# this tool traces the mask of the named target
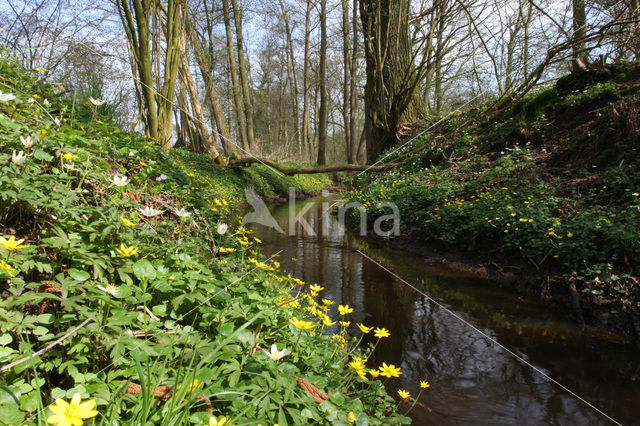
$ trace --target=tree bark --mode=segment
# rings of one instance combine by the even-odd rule
[[[295,59],[293,43],[289,19],[283,0],[279,0],[282,15],[285,26],[286,37],[288,53],[288,60],[290,64],[292,77],[291,82],[294,98],[294,106],[295,112],[294,117],[294,121],[296,132],[296,142],[298,151],[298,155],[302,156],[302,132],[299,115],[300,111],[299,100],[299,86],[296,63]]]
[[[247,67],[245,62],[244,45],[242,29],[242,15],[237,3],[237,0],[231,0],[231,3],[234,15],[234,21],[235,25],[238,61],[238,66],[242,96],[244,111],[246,122],[246,129],[247,143],[251,150],[257,151],[257,147],[255,145],[253,119],[253,111],[247,73]]]
[[[311,158],[313,151],[311,139],[310,110],[310,98],[309,94],[310,84],[309,82],[310,78],[310,17],[312,6],[312,0],[307,0],[306,4],[305,17],[304,55],[303,62],[303,104],[302,127],[302,142]]]
[[[586,21],[585,0],[572,0],[573,16],[573,39],[572,72],[577,72],[586,68],[587,60],[586,41],[585,43],[586,33]]]
[[[326,24],[326,0],[321,0],[320,5],[321,5],[320,20],[321,34],[320,53],[319,76],[320,99],[319,116],[318,141],[318,150],[317,165],[326,165],[326,147],[327,133],[328,111],[328,106],[326,82],[327,31]]]
[[[350,31],[349,12],[349,0],[341,0],[342,12],[343,54],[343,107],[344,137],[347,161],[352,164],[355,158],[354,149],[351,138],[351,122],[350,118],[351,86],[350,84],[352,67],[351,62],[352,58],[350,50],[350,44],[349,35]]]
[[[410,0],[360,0],[360,10],[365,42],[366,75],[365,94],[365,135],[368,161],[373,162],[385,150],[397,143],[396,132],[400,124],[407,121],[414,121],[423,114],[424,108],[415,89],[417,84],[408,28],[409,10]]]
[[[349,113],[350,139],[349,143],[351,147],[352,157],[348,158],[349,163],[354,164],[359,162],[358,149],[359,135],[357,135],[357,128],[356,117],[358,105],[357,76],[358,69],[357,65],[358,59],[358,25],[359,21],[357,0],[353,0],[352,5],[352,29],[353,27],[352,44],[351,59],[350,63],[351,67],[350,72],[350,98]]]
[[[236,122],[238,130],[238,134],[242,148],[246,152],[250,152],[250,147],[248,143],[247,130],[245,124],[244,104],[241,98],[238,80],[238,69],[236,64],[234,47],[233,46],[233,38],[231,29],[229,5],[229,0],[223,0],[223,13],[226,35],[227,56],[229,68],[229,72],[231,79],[231,85],[235,110]]]

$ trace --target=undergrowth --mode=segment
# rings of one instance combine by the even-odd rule
[[[247,185],[266,198],[294,186],[299,191],[318,191],[330,182],[325,175],[288,178],[266,167],[234,169],[217,167],[209,156],[163,149],[142,135],[121,132],[102,111],[101,105],[73,98],[60,87],[49,84],[4,60],[0,62],[0,157],[0,369],[0,422],[7,424],[83,423],[108,424],[261,424],[360,424],[398,424],[408,420],[395,413],[395,403],[375,376],[397,376],[400,371],[364,367],[373,347],[358,347],[359,336],[348,336],[344,328],[332,336],[326,330],[338,319],[345,319],[348,313],[338,313],[330,300],[320,300],[320,286],[311,286],[280,271],[276,258],[265,259],[260,253],[260,240],[240,225],[239,211]],[[387,330],[380,328],[375,332],[383,339]]]

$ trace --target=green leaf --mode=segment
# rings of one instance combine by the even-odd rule
[[[34,159],[42,160],[48,162],[52,161],[54,158],[53,156],[45,152],[44,150],[40,149],[36,149],[33,155]]]
[[[12,336],[10,334],[6,333],[5,333],[1,335],[0,336],[0,345],[4,346],[10,344],[13,340]]]
[[[90,278],[90,274],[84,271],[79,270],[74,268],[68,270],[69,275],[75,280],[81,282],[83,282]]]
[[[151,280],[155,278],[157,273],[155,269],[151,263],[146,259],[139,259],[133,266],[133,271],[136,277],[140,280]]]

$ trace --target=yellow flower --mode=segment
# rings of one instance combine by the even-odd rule
[[[329,306],[330,305],[334,304],[335,302],[329,299],[322,299],[322,303]]]
[[[323,324],[328,327],[332,326],[337,323],[336,322],[331,320],[328,316],[324,316],[322,320]]]
[[[410,396],[410,392],[403,389],[399,390],[398,391],[399,396],[403,399],[408,399]]]
[[[360,323],[361,324],[357,324],[358,328],[365,334],[370,332],[373,328],[374,327],[370,327],[364,326],[364,325]]]
[[[340,321],[339,323],[344,327],[348,327],[351,323],[350,321]]]
[[[0,262],[0,270],[1,270],[7,273],[10,277],[14,277],[15,276],[14,271],[15,273],[15,269],[13,268],[3,260],[1,261]]]
[[[420,387],[423,388],[429,388],[430,386],[429,382],[427,381],[420,381]]]
[[[26,240],[22,239],[16,240],[14,236],[11,236],[7,239],[3,237],[0,237],[0,245],[4,248],[10,251],[15,251],[13,250],[29,247],[29,245],[27,245],[21,244]]]
[[[260,238],[254,237],[254,239],[258,244],[262,244],[262,240],[258,239]]]
[[[356,421],[356,417],[354,413],[353,412],[349,412],[347,416],[347,421],[351,423],[355,422]]]
[[[366,368],[365,367],[363,359],[359,357],[355,357],[348,365],[348,366],[357,371],[362,371]]]
[[[389,378],[392,377],[398,377],[402,374],[401,369],[396,367],[393,364],[387,365],[384,361],[381,367],[379,367],[380,373],[381,375]]]
[[[57,399],[54,405],[49,406],[49,410],[55,414],[46,419],[46,422],[50,424],[58,424],[61,426],[79,426],[83,425],[83,420],[94,417],[99,413],[93,409],[96,407],[96,400],[89,400],[83,403],[81,400],[81,393],[76,393],[72,398],[70,404],[61,399]]]
[[[136,225],[137,224],[133,222],[124,217],[120,216],[120,218],[123,224],[127,227],[131,227]]]
[[[575,235],[571,232],[569,232],[567,235],[567,237],[571,238]]]
[[[121,244],[119,248],[116,248],[116,252],[122,256],[125,257],[129,257],[134,255],[138,253],[139,249],[138,247],[133,246],[127,247],[126,245],[122,244]]]
[[[376,370],[370,370],[369,373],[373,378],[377,378],[380,374],[380,371]]]
[[[218,251],[221,253],[232,253],[236,251],[236,249],[235,248],[231,248],[219,247]]]
[[[214,416],[211,416],[209,419],[209,426],[218,426],[229,425],[230,423],[230,419],[229,421],[226,417],[222,417],[217,420]]]
[[[72,161],[75,157],[76,156],[70,153],[64,153],[60,155],[64,160],[68,161]]]
[[[316,293],[316,294],[323,290],[324,290],[324,288],[317,284],[314,284],[310,286],[310,289],[312,293]]]
[[[339,305],[338,308],[340,315],[346,315],[353,312],[354,310],[354,309],[349,307],[349,305]]]
[[[308,330],[314,328],[315,326],[312,322],[308,321],[300,320],[295,317],[289,319],[289,322],[296,327],[302,330]]]
[[[374,333],[375,337],[380,338],[378,339],[383,338],[391,336],[390,335],[389,331],[385,328],[376,328]]]
[[[204,384],[197,379],[194,379],[191,383],[187,388],[187,392],[190,393],[192,392],[203,385]],[[179,388],[183,387],[180,384]]]

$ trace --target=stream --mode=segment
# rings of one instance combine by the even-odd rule
[[[331,199],[319,197],[297,202],[296,209],[308,209],[304,216],[313,233],[297,222],[291,236],[262,225],[251,226],[263,243],[263,252],[269,256],[279,252],[278,260],[286,271],[310,284],[317,283],[325,288],[321,296],[355,308],[351,316],[350,335],[360,335],[355,323],[384,327],[391,331],[391,337],[381,340],[368,366],[375,366],[384,361],[401,367],[403,375],[387,382],[388,391],[397,399],[397,389],[407,389],[415,397],[419,391],[419,380],[428,380],[431,385],[418,400],[432,411],[416,405],[410,414],[415,424],[452,425],[488,424],[497,425],[522,425],[535,424],[580,425],[616,424],[580,399],[581,397],[621,424],[640,424],[640,353],[636,347],[597,330],[585,330],[574,323],[565,311],[542,306],[537,300],[524,297],[490,282],[452,271],[439,264],[430,264],[418,255],[385,246],[347,234],[334,216],[322,215],[322,205]],[[272,214],[283,230],[289,231],[289,204],[271,207]],[[541,372],[575,392],[579,398],[547,379]],[[526,361],[527,365],[483,335],[496,341]],[[393,274],[361,254],[359,250],[391,270]],[[416,287],[424,296],[400,280],[394,274]]]

